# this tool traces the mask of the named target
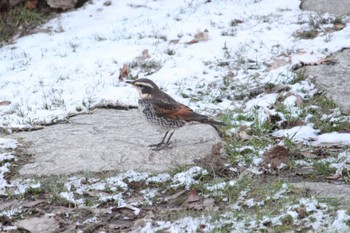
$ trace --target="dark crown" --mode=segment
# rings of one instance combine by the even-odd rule
[[[141,91],[142,94],[147,94],[151,95],[158,91],[159,89],[157,85],[152,81],[150,79],[142,78],[143,79],[138,79],[134,81],[125,81],[130,84],[131,84]]]

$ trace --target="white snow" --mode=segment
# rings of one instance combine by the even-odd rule
[[[298,126],[288,129],[286,129],[278,130],[272,133],[272,136],[277,137],[284,137],[288,138],[293,141],[298,142],[307,142],[316,137],[320,130],[314,129],[312,124],[307,124],[309,125],[302,126]]]
[[[177,188],[183,186],[185,186],[186,190],[190,188],[192,184],[195,184],[199,182],[194,178],[198,178],[198,177],[207,175],[208,173],[206,170],[200,167],[196,166],[195,166],[193,167],[192,167],[186,171],[178,173],[173,177],[171,187],[173,188]]]
[[[313,142],[310,144],[313,146],[323,146],[342,145],[350,145],[350,133],[343,133],[333,132],[331,133],[325,133],[317,136]]]

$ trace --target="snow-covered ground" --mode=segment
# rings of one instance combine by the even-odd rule
[[[93,1],[74,11],[65,13],[41,26],[42,32],[16,39],[15,43],[3,46],[0,50],[0,101],[10,101],[9,105],[0,106],[0,127],[10,130],[14,128],[27,128],[37,124],[47,124],[61,120],[72,114],[84,112],[97,105],[108,103],[124,105],[136,105],[138,97],[137,92],[118,78],[120,69],[125,63],[128,67],[130,76],[146,77],[155,81],[160,87],[179,101],[200,112],[215,114],[223,113],[240,108],[249,113],[258,114],[258,120],[263,122],[276,112],[270,107],[277,102],[278,97],[277,93],[263,93],[251,99],[237,97],[267,84],[285,84],[292,80],[294,76],[291,72],[292,67],[299,64],[317,63],[325,57],[346,47],[350,47],[350,25],[340,30],[325,30],[334,27],[330,22],[336,17],[327,13],[322,15],[299,10],[300,1],[292,0],[253,0],[207,1],[181,0],[176,1],[127,0],[112,2],[111,6],[102,1]],[[310,124],[273,132],[275,137],[289,137],[294,141],[315,144],[332,143],[350,144],[350,135],[333,133],[318,135],[320,131]],[[308,80],[289,85],[291,95],[282,102],[290,110],[291,114],[298,114],[298,103],[311,97],[316,93],[316,89]],[[319,206],[313,201],[300,200],[300,204],[315,209],[310,211],[315,215],[316,222],[312,225],[312,229],[325,229],[321,223],[331,217],[322,213],[325,208]],[[17,156],[5,151],[0,157],[0,195],[9,185],[3,177],[8,168],[10,162],[15,160]],[[297,33],[314,29],[310,21],[327,22],[318,26],[319,35],[313,39],[301,39]],[[333,222],[332,229],[344,230],[348,226],[342,223],[350,218],[345,212],[339,211]],[[159,222],[155,229],[176,229],[177,224],[183,228],[184,221],[171,226],[166,222]],[[204,217],[183,220],[195,225],[195,229],[208,219]],[[67,192],[60,194],[65,198],[75,201],[68,187]],[[8,148],[13,148],[15,141],[0,141]],[[294,206],[289,210],[292,217],[298,207]],[[207,29],[209,34],[201,37],[195,36],[202,33]],[[148,225],[143,230],[148,233],[153,226]],[[337,169],[342,169],[348,166],[343,162]],[[175,182],[177,177],[183,179],[180,175],[174,177],[174,187],[179,184]],[[257,227],[260,223],[254,222],[251,227]],[[230,222],[235,218],[225,216]],[[344,22],[350,22],[349,18],[344,18]],[[190,183],[193,176],[188,175]]]

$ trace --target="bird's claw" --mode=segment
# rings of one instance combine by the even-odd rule
[[[160,143],[156,144],[152,144],[148,146],[152,148],[152,150],[156,151],[165,150],[163,149],[168,149],[173,148],[168,144],[162,143]]]

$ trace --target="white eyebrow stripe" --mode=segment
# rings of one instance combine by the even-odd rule
[[[147,86],[151,88],[153,88],[153,86],[151,84],[143,82],[135,82],[134,85],[138,85]]]

